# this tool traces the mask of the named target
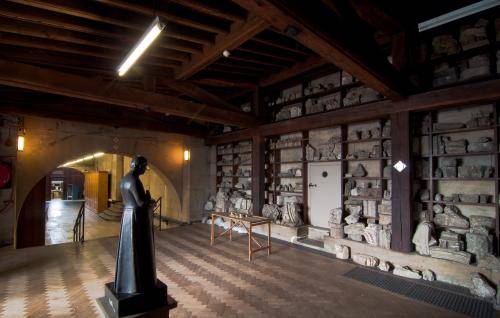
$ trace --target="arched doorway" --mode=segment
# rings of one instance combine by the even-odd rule
[[[41,245],[57,244],[73,241],[73,225],[81,204],[85,203],[85,236],[86,240],[109,236],[118,236],[122,209],[120,205],[119,184],[122,175],[127,172],[132,157],[122,155],[99,153],[99,156],[87,155],[65,162],[46,176],[32,188],[23,204],[18,217],[16,236],[18,248]],[[150,168],[142,178],[145,188],[151,192],[154,199],[162,199],[161,213],[164,217],[169,215],[173,219],[180,216],[181,210],[180,200],[171,182],[157,169],[152,164]],[[90,178],[95,174],[99,175],[99,179],[103,180],[96,190]],[[72,175],[65,180],[60,175]],[[98,200],[102,200],[101,206],[95,205]],[[77,176],[81,176],[81,182],[77,180]],[[155,225],[159,225],[158,219]],[[166,224],[162,223],[164,229]]]

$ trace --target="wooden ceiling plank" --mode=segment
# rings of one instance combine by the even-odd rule
[[[283,70],[277,73],[275,73],[268,77],[261,80],[260,82],[260,86],[270,86],[294,77],[326,64],[328,63],[326,60],[320,57],[315,56],[309,58],[303,62],[298,62],[291,67]]]
[[[101,48],[118,51],[120,54],[124,54],[126,50],[122,45],[114,44],[114,42],[107,41],[104,39],[96,39],[94,36],[90,41],[89,37],[85,37],[75,32],[43,26],[37,26],[33,24],[27,24],[11,23],[6,20],[0,20],[0,32],[3,32],[27,36],[76,44]],[[157,48],[147,52],[147,55],[162,59],[163,58],[184,62],[189,61],[190,57],[188,54],[173,50],[159,49]]]
[[[174,90],[185,94],[201,102],[204,102],[210,105],[216,106],[228,109],[239,109],[238,107],[204,89],[193,83],[185,81],[180,81],[171,79],[163,78],[157,78],[159,84],[167,86]]]
[[[188,78],[205,67],[219,58],[224,50],[232,50],[248,40],[269,26],[264,20],[255,16],[251,16],[245,22],[236,22],[232,24],[230,33],[226,35],[217,35],[215,44],[209,47],[207,47],[203,54],[194,55],[191,62],[185,64],[176,74],[176,78],[184,80]]]
[[[253,89],[253,90],[257,88],[257,85],[253,83],[241,82],[229,81],[223,80],[225,79],[213,78],[203,78],[199,79],[194,79],[190,81],[198,84],[202,85],[221,88],[228,88],[249,89]]]
[[[246,113],[229,110],[224,110],[200,103],[194,103],[166,95],[152,93],[126,87],[118,82],[112,82],[108,83],[90,78],[51,70],[46,68],[37,67],[5,60],[0,60],[0,84],[8,86],[22,88],[60,95],[105,103],[137,109],[156,111],[194,119],[218,123],[247,127],[254,125],[255,119]]]
[[[137,37],[132,37],[127,34],[117,32],[113,32],[99,28],[78,24],[75,20],[68,16],[60,15],[56,17],[44,14],[35,8],[28,10],[19,7],[19,5],[4,3],[0,3],[0,17],[5,17],[13,19],[47,26],[65,30],[69,30],[87,34],[101,36],[127,42],[131,45],[137,41]],[[158,46],[163,48],[176,50],[189,53],[200,53],[203,47],[199,44],[167,37],[165,41],[158,41]]]
[[[32,38],[30,39],[17,37],[10,34],[0,34],[0,43],[17,46],[41,49],[46,50],[73,54],[77,55],[94,57],[107,59],[120,62],[121,56],[100,50],[92,49],[93,48],[71,46],[66,44],[64,45],[57,44],[52,41],[42,40]],[[145,58],[139,62],[144,64],[168,68],[176,68],[181,65],[179,61],[175,61],[164,59],[160,60],[151,58]]]
[[[399,99],[408,94],[411,87],[408,79],[403,77],[381,54],[376,54],[378,49],[375,45],[372,50],[365,50],[369,43],[353,42],[361,39],[353,39],[347,36],[341,24],[330,19],[328,23],[329,27],[328,31],[320,27],[318,23],[325,22],[318,19],[313,19],[304,11],[295,6],[303,5],[303,3],[291,3],[281,0],[232,0],[250,12],[265,19],[277,29],[283,32],[293,25],[299,31],[295,38],[298,42],[307,47],[338,67],[348,72],[385,96],[391,99]]]
[[[221,9],[214,6],[209,2],[205,1],[206,2],[202,2],[195,0],[169,0],[172,2],[202,13],[203,13],[228,20],[235,21],[239,21],[239,22],[243,21],[247,18],[244,14],[240,14],[226,10]]]
[[[164,19],[193,28],[219,34],[220,33],[224,34],[228,32],[227,29],[205,23],[184,17],[174,15],[167,11],[161,10],[155,10],[154,8],[150,7],[123,1],[119,0],[96,0],[97,2],[105,4],[113,7],[122,9],[147,16],[154,16],[155,14]]]
[[[293,63],[297,62],[297,60],[293,58],[267,52],[263,52],[263,51],[257,49],[253,49],[240,46],[235,50],[247,53],[254,54],[258,56],[270,58],[280,60],[287,62],[291,62]]]

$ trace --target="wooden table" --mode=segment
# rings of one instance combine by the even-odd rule
[[[240,214],[234,214],[213,212],[212,214],[211,229],[211,246],[217,238],[224,236],[226,233],[231,241],[232,239],[232,233],[233,227],[239,225],[243,226],[246,230],[248,234],[248,257],[250,262],[252,258],[252,254],[262,250],[267,250],[269,256],[271,252],[271,220],[268,218],[257,216],[248,216]],[[267,245],[263,245],[253,236],[252,229],[253,227],[267,224],[268,226]],[[215,236],[214,226],[215,220],[218,217],[226,218],[230,220],[230,225],[228,229],[219,234],[220,235]],[[258,247],[254,249],[252,246],[253,241]]]

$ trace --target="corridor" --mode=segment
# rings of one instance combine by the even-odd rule
[[[45,240],[45,245],[49,245],[65,243],[73,241],[73,227],[79,211],[80,207],[83,202],[79,200],[75,201],[71,201],[56,199],[48,202],[46,229]],[[94,213],[90,211],[86,211],[85,218],[85,240],[114,236],[119,235],[120,226],[120,222],[114,221],[106,221],[102,219]]]

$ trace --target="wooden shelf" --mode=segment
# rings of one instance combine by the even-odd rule
[[[269,150],[279,150],[294,149],[302,148],[303,146],[304,145],[301,145],[297,146],[290,146],[275,148],[269,148]]]
[[[351,162],[358,161],[370,161],[385,160],[389,160],[392,158],[390,157],[379,157],[377,158],[372,158],[356,159],[342,159],[342,161],[348,161],[346,162],[353,161]]]
[[[294,179],[294,178],[298,179],[302,179],[304,177],[300,176],[271,176],[267,178],[276,179]]]
[[[341,142],[345,144],[358,143],[363,143],[378,142],[392,139],[389,137],[383,137],[381,138],[361,139],[359,140],[346,140]]]
[[[389,180],[392,178],[376,177],[342,177],[342,179],[351,179],[368,180]]]
[[[266,190],[266,191],[274,193],[284,194],[293,195],[298,195],[302,196],[303,194],[303,192],[291,191],[285,191],[275,190],[277,191],[271,190]]]
[[[496,204],[494,203],[476,203],[460,202],[456,202],[436,201],[432,201],[428,200],[430,201],[415,201],[418,203],[423,203],[421,204],[427,203],[449,205],[458,205],[477,206],[492,207],[496,207]]]
[[[383,199],[383,197],[373,197],[361,196],[357,196],[345,195],[345,197],[346,197],[353,200],[369,200],[378,201]]]
[[[421,156],[418,157],[422,158],[439,157],[452,157],[471,156],[490,156],[495,155],[497,154],[496,150],[495,152],[473,152],[454,154],[434,154],[431,156],[427,155]]]
[[[494,181],[497,179],[492,177],[488,178],[460,178],[456,177],[458,178],[419,178],[422,180],[442,181]]]
[[[420,137],[432,135],[452,134],[457,133],[462,133],[478,131],[495,129],[496,125],[492,125],[490,126],[486,126],[467,128],[463,128],[447,130],[433,131],[430,133],[420,134],[414,135]]]
[[[277,162],[269,163],[270,165],[279,164],[292,164],[299,163],[303,163],[306,161],[283,161],[285,162],[281,161],[283,162]]]

